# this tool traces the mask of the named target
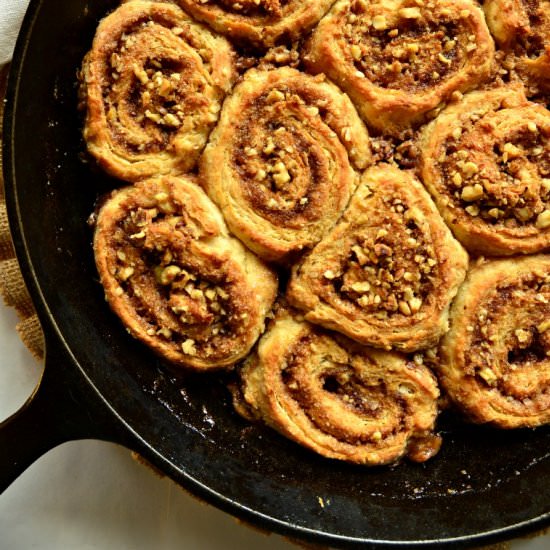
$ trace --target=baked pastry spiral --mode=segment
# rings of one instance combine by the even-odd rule
[[[508,60],[508,64],[525,76],[529,77],[529,83],[537,88],[550,92],[550,0],[485,0],[483,7],[489,27],[497,43],[505,52],[514,54],[515,59]]]
[[[206,28],[190,20],[178,7],[166,3],[135,0],[122,5],[101,21],[97,29],[91,50],[85,58],[81,74],[83,102],[86,108],[84,136],[89,152],[106,172],[122,180],[135,181],[156,175],[188,171],[195,165],[211,130],[218,118],[222,100],[236,77],[233,49],[224,38],[214,35]]]
[[[357,177],[354,167],[362,170],[370,161],[369,138],[365,127],[347,96],[322,77],[312,77],[289,67],[268,71],[250,69],[224,103],[220,119],[201,158],[200,173],[207,193],[219,206],[231,231],[256,253],[267,260],[283,261],[317,242],[335,222],[346,205],[355,186]]]
[[[440,440],[433,432],[437,411],[438,388],[433,374],[425,366],[417,364],[396,353],[369,349],[337,337],[305,322],[300,322],[287,315],[276,320],[261,339],[255,352],[247,359],[241,372],[243,399],[247,414],[262,420],[285,436],[326,457],[373,466],[394,462],[405,456],[419,462],[427,460],[439,450]],[[236,410],[243,411],[240,403]]]
[[[288,302],[304,311],[306,320],[340,332],[361,343],[383,348],[413,351],[434,346],[447,329],[449,306],[465,276],[468,260],[467,255],[446,226],[426,191],[413,175],[390,165],[381,164],[366,171],[356,192],[338,224],[293,270],[287,293]]]
[[[488,261],[471,270],[451,309],[451,328],[441,342],[438,371],[442,385],[455,403],[474,422],[491,424],[503,428],[533,427],[550,422],[550,255],[535,255],[528,257]]]
[[[424,128],[420,142],[421,160],[421,176],[446,221],[460,241],[472,252],[490,255],[508,255],[541,251],[550,247],[550,111],[539,105],[529,102],[520,88],[500,88],[494,90],[473,92],[465,96],[462,101],[447,108],[437,118]]]
[[[404,128],[423,121],[427,113],[449,99],[454,92],[463,92],[473,88],[488,77],[494,57],[494,45],[479,5],[469,0],[437,0],[427,3],[410,0],[338,0],[331,10],[314,31],[305,60],[307,68],[316,73],[325,73],[349,94],[362,116],[369,124],[387,134],[397,133]]]
[[[228,233],[220,213],[193,179],[163,176],[137,183],[133,186],[114,191],[98,211],[94,239],[94,249],[97,268],[109,303],[131,334],[173,364],[201,369],[224,367],[235,363],[246,355],[263,330],[265,317],[272,305],[277,291],[277,279],[273,272]]]
[[[302,0],[240,0],[236,2],[228,0],[176,0],[184,9],[198,20],[204,22],[218,32],[234,39],[259,46],[272,46],[283,40],[289,41],[297,39],[311,29],[329,9],[334,0],[310,0],[306,2]]]

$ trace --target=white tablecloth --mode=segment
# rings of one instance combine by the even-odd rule
[[[7,62],[11,59],[15,42],[19,28],[29,0],[0,0],[0,66]]]

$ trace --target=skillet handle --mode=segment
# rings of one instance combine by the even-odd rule
[[[66,441],[90,438],[116,442],[131,447],[127,432],[94,390],[86,381],[59,344],[51,346],[52,338],[48,338],[44,372],[38,386],[23,406],[11,416],[0,424],[0,494],[4,491],[18,476],[36,460],[48,451]]]

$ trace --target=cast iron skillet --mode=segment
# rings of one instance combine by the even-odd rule
[[[335,547],[469,546],[512,537],[550,524],[550,428],[505,433],[466,425],[449,417],[439,422],[445,443],[438,457],[423,465],[405,463],[396,468],[365,469],[322,459],[270,431],[244,422],[233,412],[224,381],[211,375],[172,377],[149,351],[132,339],[107,307],[95,271],[91,249],[91,231],[85,224],[99,192],[121,185],[96,172],[81,161],[80,123],[76,110],[76,73],[99,19],[115,6],[115,0],[33,0],[20,36],[10,77],[5,117],[4,152],[7,205],[18,258],[44,328],[47,346],[45,371],[40,386],[25,406],[0,426],[0,489],[4,488],[42,453],[69,439],[96,438],[117,442],[139,452],[150,462],[194,494],[228,512],[265,529]]]

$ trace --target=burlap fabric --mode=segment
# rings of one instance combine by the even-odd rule
[[[42,331],[30,297],[24,283],[17,261],[11,239],[4,197],[2,159],[0,155],[0,292],[6,304],[16,310],[20,320],[16,327],[21,339],[26,346],[37,359],[42,359],[44,352],[44,343]],[[7,84],[8,66],[0,67],[0,146],[1,143],[5,89]]]

